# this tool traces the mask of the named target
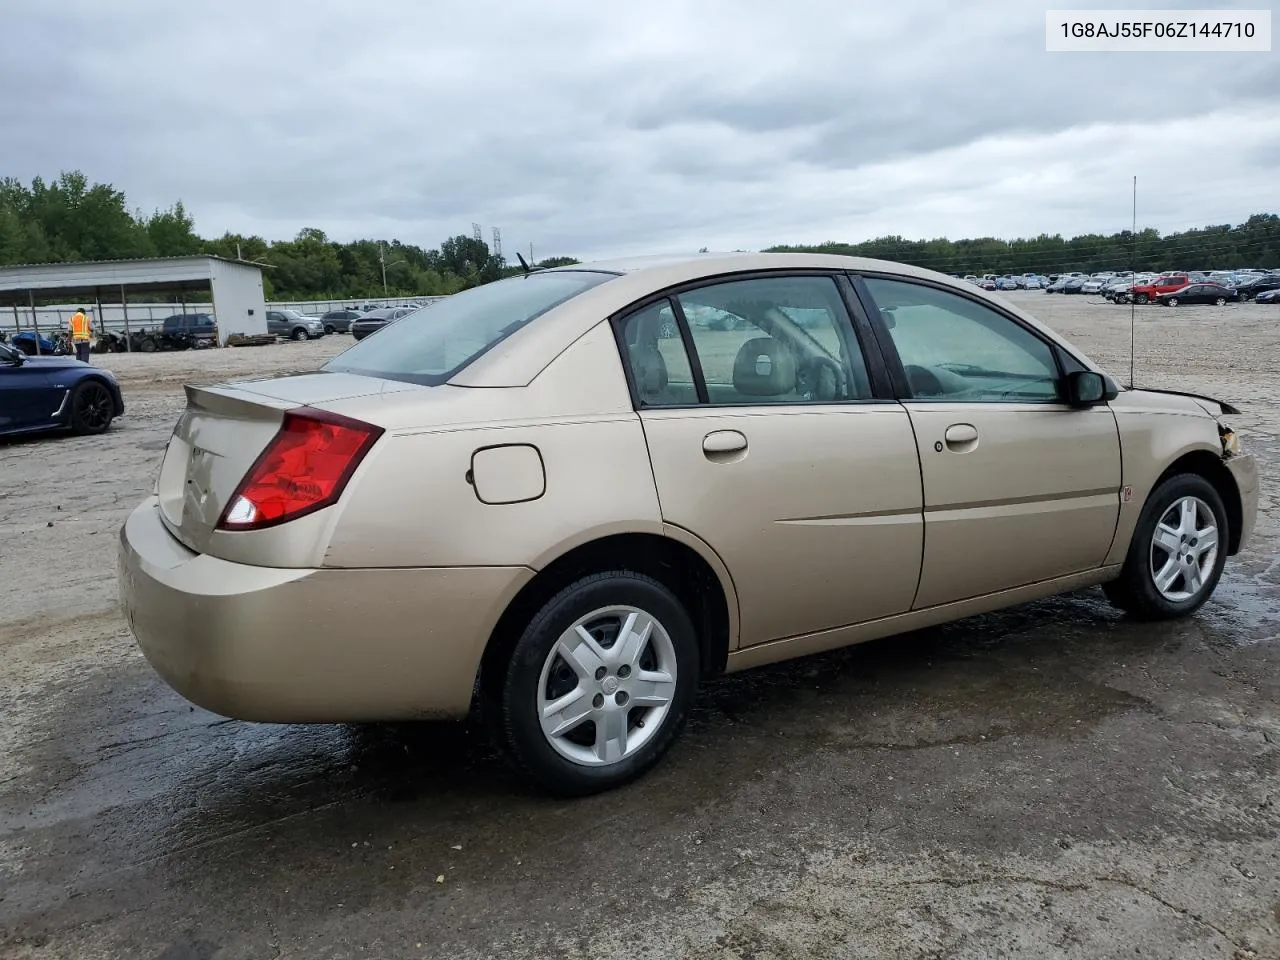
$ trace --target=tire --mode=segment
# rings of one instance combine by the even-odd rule
[[[1170,307],[1177,307],[1179,303],[1179,299],[1176,297],[1172,297],[1165,301],[1166,305]]]
[[[1152,621],[1179,618],[1193,614],[1212,594],[1224,569],[1230,532],[1225,508],[1215,488],[1202,475],[1185,473],[1169,477],[1155,489],[1143,507],[1119,579],[1103,585],[1104,592],[1113,605],[1139,620]],[[1179,549],[1191,546],[1188,555],[1196,555],[1199,586],[1192,591],[1192,582],[1177,564],[1179,554],[1152,542],[1163,519],[1167,528],[1182,519],[1182,513],[1169,519],[1165,516],[1188,500],[1196,506],[1195,526],[1199,527],[1211,517],[1217,533],[1210,558],[1203,538],[1165,535],[1167,541]],[[1156,574],[1170,569],[1177,571],[1176,577],[1163,593],[1157,586]]]
[[[1149,298],[1147,294],[1137,294],[1134,298],[1136,304],[1143,305],[1149,303]]]
[[[70,424],[73,432],[79,435],[88,435],[99,434],[108,429],[114,416],[114,400],[106,386],[97,380],[86,380],[75,386],[70,399]]]
[[[302,341],[307,339],[308,335],[306,329],[302,327],[296,327],[291,333],[291,339],[295,341]]]
[[[520,773],[546,792],[563,797],[582,796],[618,787],[644,774],[660,761],[681,731],[696,693],[699,670],[698,642],[691,620],[676,596],[659,581],[632,571],[617,570],[584,577],[560,591],[533,617],[515,645],[505,669],[497,709],[491,718],[499,741]],[[621,664],[611,658],[630,615],[650,618],[650,633]],[[560,734],[544,730],[544,706],[579,690],[584,692],[564,708],[576,707],[573,714],[562,716]],[[642,688],[654,696],[654,705],[636,705]],[[596,640],[593,647],[581,639],[581,626]],[[567,639],[573,646],[571,656],[561,642]]]
[[[146,353],[156,352],[158,346],[153,338],[145,338],[139,343],[139,351]]]
[[[332,335],[336,333],[336,328],[331,324],[326,324],[324,328],[325,335]]]
[[[1218,297],[1215,301],[1215,305],[1221,307],[1225,305],[1226,299],[1222,297]]]

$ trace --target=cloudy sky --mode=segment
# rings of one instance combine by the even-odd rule
[[[645,0],[641,3],[564,0],[483,4],[433,0],[220,0],[4,0],[0,14],[0,173],[25,179],[75,168],[121,189],[145,212],[183,199],[204,236],[229,230],[283,240],[312,225],[339,239],[391,237],[430,246],[477,223],[501,227],[505,249],[585,256],[902,236],[1011,236],[1122,230],[1131,220],[1131,176],[1139,177],[1139,220],[1164,230],[1240,220],[1253,212],[1280,211],[1280,54],[1046,54],[1044,7],[1104,7],[1106,0],[1081,3],[813,0]],[[1209,5],[1163,0],[1163,8]]]

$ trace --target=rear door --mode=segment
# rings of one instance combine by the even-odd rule
[[[899,389],[914,428],[923,478],[925,547],[916,608],[930,607],[1096,568],[1109,552],[1118,516],[1121,484],[1120,446],[1115,416],[1106,405],[1076,410],[1060,400],[1063,373],[1057,349],[1014,317],[960,291],[900,278],[866,276],[860,287],[889,363],[899,372]]]
[[[922,498],[918,461],[907,412],[891,398],[879,356],[870,361],[853,327],[837,280],[830,275],[772,275],[694,286],[655,301],[618,320],[617,331],[648,444],[664,522],[689,530],[713,548],[729,569],[739,597],[742,647],[907,612],[917,587],[922,549]]]

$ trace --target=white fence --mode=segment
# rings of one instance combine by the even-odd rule
[[[17,307],[0,311],[0,329],[15,331],[37,329],[46,335],[68,328],[70,317],[81,307],[88,308],[93,319],[95,332],[106,330],[124,332],[126,325],[125,308],[118,304],[103,304],[101,317],[90,301],[37,307]],[[267,309],[294,309],[306,315],[319,315],[332,310],[386,307],[406,305],[424,305],[445,298],[441,297],[416,297],[412,298],[353,298],[337,300],[276,301],[267,303]],[[130,303],[127,307],[128,328],[134,332],[158,327],[164,318],[183,313],[213,313],[213,304],[208,301],[191,301],[184,303]]]

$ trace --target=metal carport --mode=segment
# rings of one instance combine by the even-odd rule
[[[12,307],[15,325],[19,326],[17,307],[30,308],[35,330],[39,332],[35,309],[38,302],[54,299],[92,301],[97,307],[95,318],[103,317],[102,302],[123,304],[127,340],[129,331],[127,297],[147,293],[165,296],[208,291],[213,302],[220,347],[231,334],[265,334],[267,329],[261,265],[254,263],[204,255],[150,259],[31,264],[0,267],[0,307]]]

